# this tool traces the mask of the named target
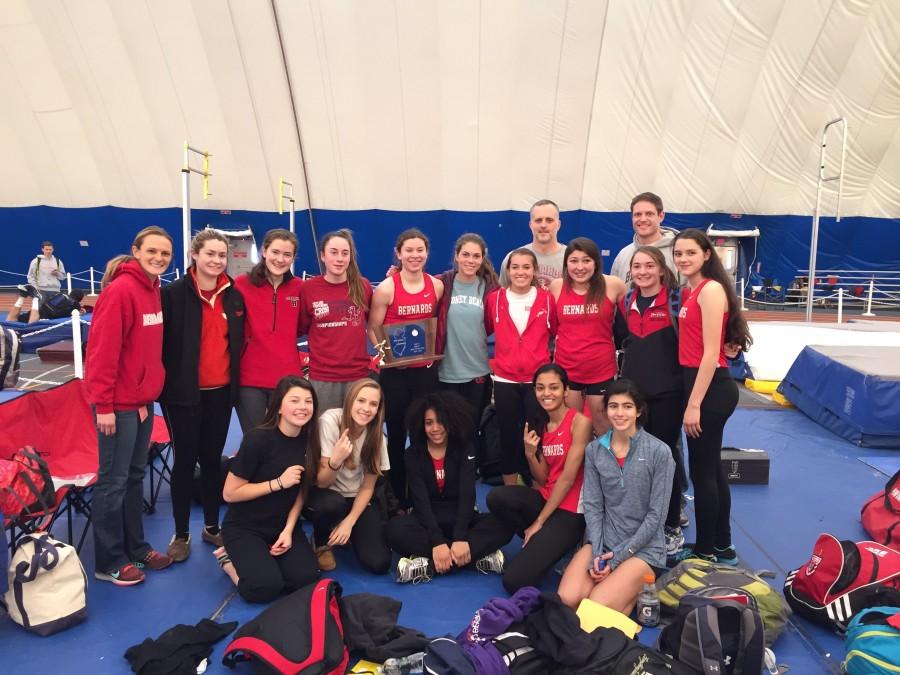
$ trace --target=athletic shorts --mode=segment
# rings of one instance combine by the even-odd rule
[[[576,391],[582,392],[586,395],[603,396],[608,388],[615,378],[612,378],[602,382],[589,384],[584,384],[571,381],[569,383],[569,388]]]

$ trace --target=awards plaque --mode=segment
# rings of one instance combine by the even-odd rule
[[[373,330],[379,342],[376,349],[381,357],[381,368],[403,367],[440,360],[443,355],[435,355],[434,351],[435,345],[436,317],[425,318],[379,326]]]

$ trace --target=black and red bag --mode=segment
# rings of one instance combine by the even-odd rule
[[[900,547],[900,469],[888,481],[885,488],[867,501],[861,511],[861,518],[862,524],[867,533],[877,542],[890,546]]]
[[[29,445],[19,450],[9,459],[0,459],[0,516],[15,518],[21,515],[33,514],[51,510],[55,503],[55,492],[51,475],[46,461]]]
[[[844,631],[854,615],[866,608],[877,606],[900,606],[900,551],[873,541],[855,542],[837,539],[833,535],[822,533],[816,541],[812,555],[805,565],[787,574],[783,591],[786,599],[793,610],[804,617],[833,629]]]
[[[223,664],[231,668],[241,661],[253,661],[261,671],[285,674],[323,675],[344,674],[350,657],[343,640],[343,629],[338,602],[341,592],[340,584],[330,579],[322,579],[278,600],[253,619],[241,627],[224,651]]]

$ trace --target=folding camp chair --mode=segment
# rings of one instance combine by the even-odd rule
[[[86,516],[87,520],[77,546],[80,550],[90,526],[90,506],[88,495],[97,478],[98,466],[98,450],[96,430],[91,411],[84,394],[82,380],[75,379],[45,391],[29,392],[0,404],[0,425],[7,433],[0,435],[0,457],[9,458],[19,449],[27,445],[34,447],[48,464],[56,489],[56,503],[51,509],[42,512],[17,516],[6,523],[11,529],[11,542],[14,547],[16,538],[24,533],[50,530],[59,517],[66,515],[69,542],[74,544],[73,533],[73,516],[77,513]]]
[[[170,484],[172,473],[172,445],[169,431],[163,416],[155,415],[154,417],[148,456],[149,480],[150,484],[149,499],[144,497],[144,511],[151,514],[155,512],[157,502],[161,488],[164,482]]]

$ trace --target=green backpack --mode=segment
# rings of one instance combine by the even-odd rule
[[[657,580],[656,585],[662,609],[670,618],[675,613],[682,597],[689,591],[696,591],[705,597],[736,596],[747,596],[756,606],[763,621],[765,630],[766,646],[771,646],[782,632],[791,614],[791,610],[780,594],[757,574],[738,567],[713,563],[699,559],[689,559],[682,562]]]

